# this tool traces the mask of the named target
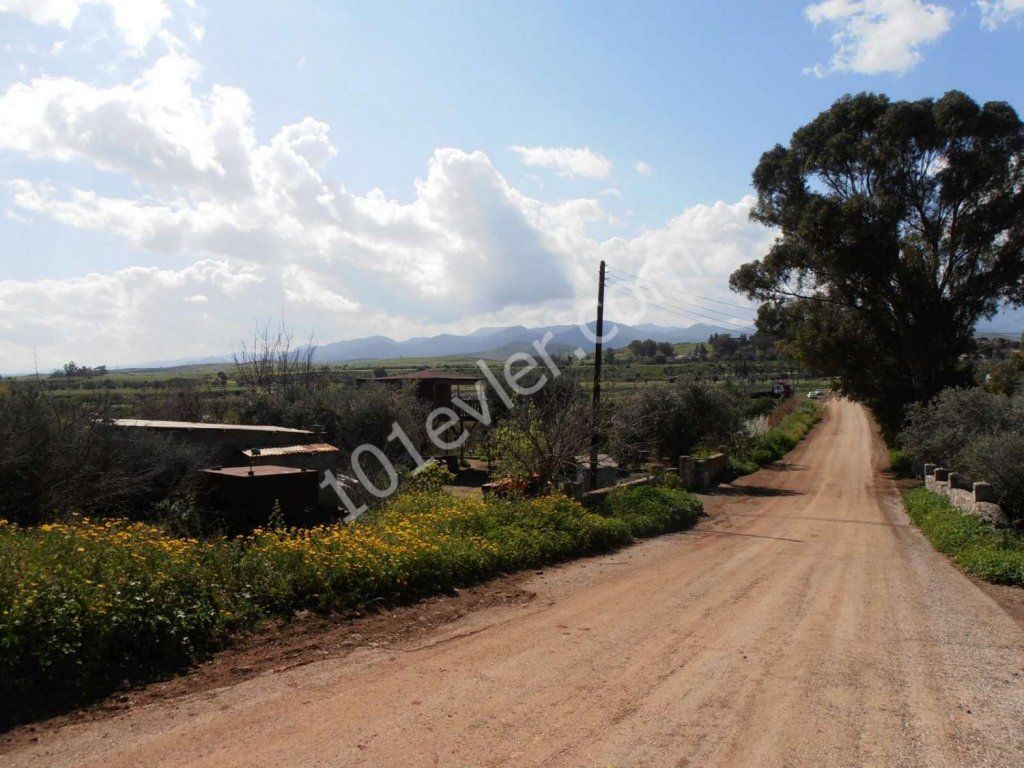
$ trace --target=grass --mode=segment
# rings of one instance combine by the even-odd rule
[[[977,518],[963,513],[947,499],[923,488],[917,488],[905,493],[904,502],[907,513],[939,551],[950,556],[961,568],[974,575],[992,583],[1024,587],[1024,535],[1007,530],[998,530]]]
[[[820,419],[822,411],[818,403],[811,400],[802,400],[781,421],[778,425],[753,439],[743,452],[730,458],[731,469],[738,475],[750,474],[760,467],[779,459],[794,448]]]
[[[651,485],[612,493],[602,513],[591,512],[564,496],[511,500],[460,499],[441,493],[407,493],[352,525],[337,524],[302,530],[260,530],[243,539],[181,540],[153,526],[121,520],[93,521],[83,518],[31,528],[0,523],[0,723],[9,723],[95,699],[128,682],[145,681],[189,665],[225,645],[234,634],[255,628],[262,620],[304,609],[339,612],[410,601],[506,573],[618,547],[634,539],[691,527],[702,512],[699,499],[683,491]]]

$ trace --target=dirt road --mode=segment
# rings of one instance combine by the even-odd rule
[[[694,532],[660,538],[611,555],[572,563],[534,576],[527,584],[538,595],[527,604],[483,609],[399,648],[371,648],[220,689],[139,707],[114,717],[73,724],[0,754],[0,764],[44,766],[576,766],[1024,766],[1024,632],[995,602],[935,552],[907,521],[892,483],[877,471],[883,453],[862,408],[847,402],[833,402],[826,419],[784,464],[745,478],[706,498],[711,517]]]

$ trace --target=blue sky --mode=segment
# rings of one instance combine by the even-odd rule
[[[1000,99],[1024,110],[1024,0],[985,3],[905,0],[696,3],[204,3],[158,0],[0,0],[0,371],[53,366],[65,360],[115,364],[218,353],[232,348],[258,321],[283,317],[301,337],[313,331],[322,342],[379,332],[400,337],[488,325],[572,321],[587,312],[597,260],[705,296],[736,302],[725,283],[732,268],[762,253],[772,234],[748,222],[750,175],[759,155],[845,93],[872,89],[900,99],[936,96],[957,87],[978,100]],[[682,319],[618,296],[614,314],[624,320],[686,324]],[[996,322],[1012,331],[1024,326],[1017,313]],[[750,313],[738,308],[731,322],[744,323]]]

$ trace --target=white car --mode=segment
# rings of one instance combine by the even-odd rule
[[[808,392],[807,394],[807,398],[812,399],[820,399],[824,394],[823,390],[816,389]]]

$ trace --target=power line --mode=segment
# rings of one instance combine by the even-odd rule
[[[635,293],[630,286],[620,283],[615,283],[610,286],[613,290],[645,303],[650,306],[660,309],[671,314],[679,316],[692,321],[701,322],[706,322],[729,325],[738,330],[747,330],[747,327],[722,319],[706,316],[688,309],[666,305],[652,301],[645,295]]]
[[[617,268],[608,264],[608,269],[630,278],[643,282],[649,283],[682,295],[686,295],[706,301],[738,309],[742,309],[747,311],[756,312],[756,309],[748,306],[739,305],[704,296],[683,291],[674,286],[671,286],[648,278],[644,278]]]
[[[662,308],[667,308],[681,312],[687,313],[705,321],[728,324],[738,328],[746,328],[747,326],[740,325],[732,321],[733,316],[719,310],[708,310],[724,317],[716,317],[710,316],[692,307],[674,302],[663,298],[657,294],[645,293],[643,288],[634,284],[619,281],[613,285],[630,290],[634,298]]]
[[[737,314],[695,304],[691,306],[689,303],[679,303],[663,298],[659,292],[633,282],[624,281],[620,278],[612,277],[618,281],[616,285],[622,285],[638,292],[646,300],[663,302],[680,309],[698,314],[709,312],[722,317],[709,318],[705,315],[701,315],[708,319],[724,322],[730,321]]]

